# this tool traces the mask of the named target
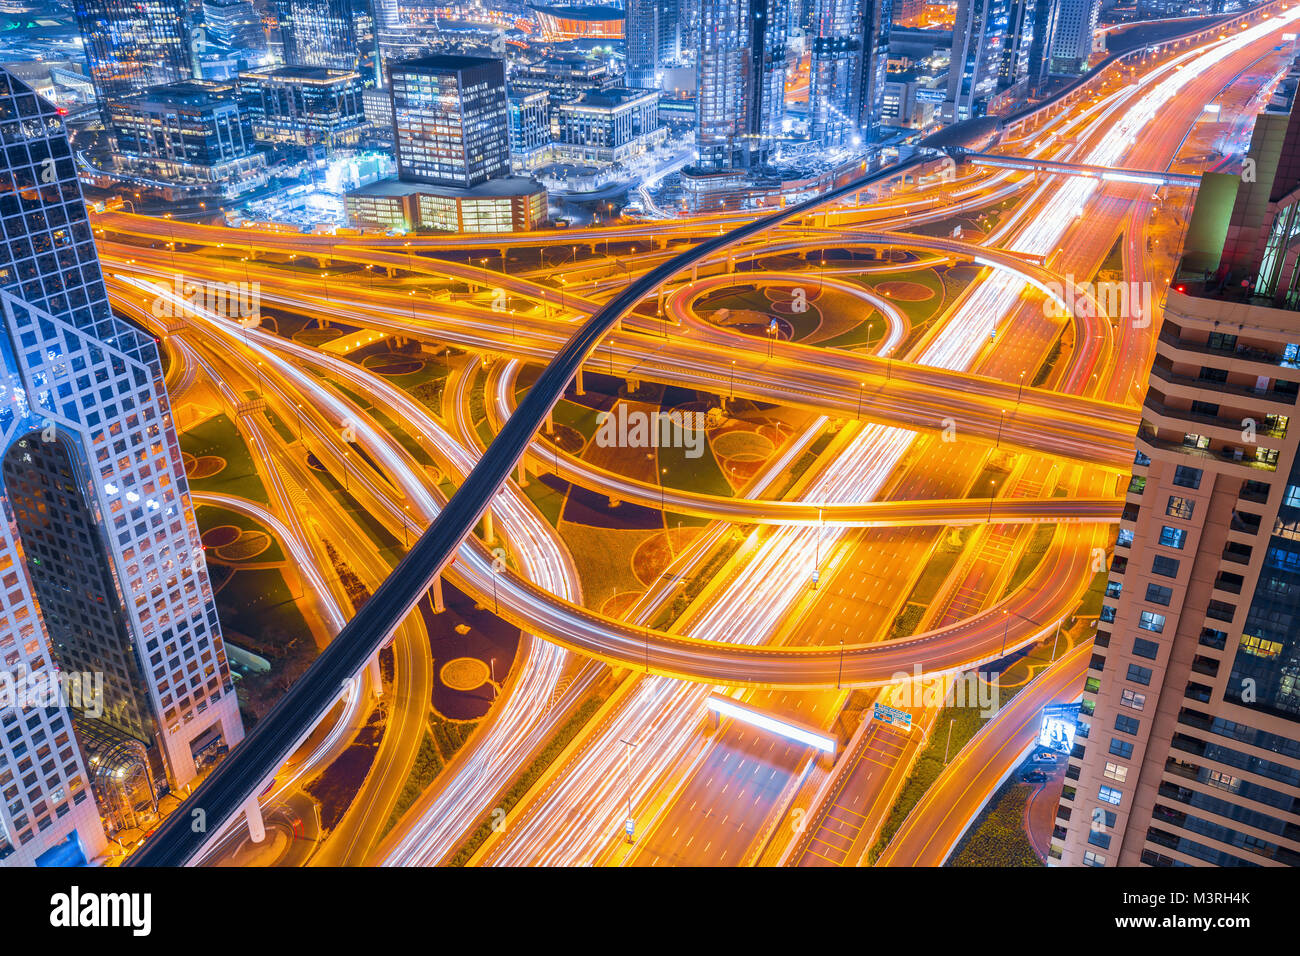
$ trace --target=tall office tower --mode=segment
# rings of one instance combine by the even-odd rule
[[[75,0],[75,11],[86,54],[91,78],[101,109],[110,98],[137,92],[148,87],[188,79],[192,73],[185,0]]]
[[[858,126],[866,140],[874,140],[879,137],[884,111],[885,88],[888,77],[889,46],[893,21],[893,0],[863,0],[861,31],[863,39],[863,53],[859,72],[860,90],[857,101],[858,109]]]
[[[173,787],[187,784],[210,757],[243,735],[155,342],[114,317],[110,309],[67,138],[56,111],[8,73],[0,70],[0,136],[8,161],[0,202],[8,239],[0,245],[0,511],[0,663],[7,687],[54,674],[88,674],[80,684],[102,690],[51,703],[0,704],[0,858],[9,864],[31,864],[50,851],[100,852],[104,841],[72,717],[127,749],[147,750],[152,774],[165,773]]]
[[[291,66],[305,66],[341,70],[360,70],[362,58],[351,0],[273,0],[273,6],[280,22],[285,64]]]
[[[859,74],[863,65],[862,6],[867,0],[815,0],[811,34],[809,112],[809,136],[812,141],[827,146],[840,145],[859,135],[858,127],[862,86]]]
[[[402,181],[468,189],[510,174],[509,117],[503,60],[471,56],[439,55],[392,63],[388,79],[392,92],[398,176]]]
[[[748,130],[751,146],[750,166],[763,166],[774,154],[783,130],[785,87],[787,70],[788,0],[748,0],[748,15],[751,31],[751,44],[749,49],[750,69],[749,74],[753,88],[748,100],[749,111]]]
[[[1037,5],[1048,0],[1011,0],[1007,38],[999,71],[999,88],[1003,90],[1026,89],[1030,78]]]
[[[784,110],[785,59],[788,22],[785,0],[703,0],[701,7],[701,38],[697,55],[697,145],[700,167],[706,170],[745,169],[758,168],[768,161],[781,133]]]
[[[1300,328],[1293,296],[1297,256],[1282,242],[1255,247],[1255,260],[1215,267],[1230,217],[1240,228],[1247,218],[1271,238],[1291,235],[1300,184],[1300,125],[1294,112],[1287,129],[1276,124],[1253,144],[1261,175],[1253,185],[1229,174],[1207,176],[1189,232],[1188,267],[1214,276],[1203,284],[1182,280],[1169,292],[1137,440],[1136,456],[1083,696],[1081,734],[1068,768],[1052,853],[1071,866],[1300,865],[1300,455],[1300,431],[1289,428],[1300,390]],[[1278,274],[1267,267],[1275,249],[1289,264]],[[1234,279],[1275,276],[1268,288]]]
[[[627,75],[627,86],[657,89],[657,72],[676,59],[680,46],[678,26],[678,0],[628,0],[625,11],[625,24]]]
[[[251,0],[203,0],[203,20],[206,30],[205,43],[216,43],[233,50],[244,50],[252,52],[265,52],[268,46],[268,40],[260,17]]]
[[[1061,0],[1035,0],[1031,30],[1031,38],[1028,61],[1028,84],[1030,92],[1039,93],[1046,84],[1051,74],[1051,53],[1059,20]]]
[[[951,121],[961,121],[984,115],[988,100],[997,92],[1010,25],[1012,0],[959,0],[954,28],[947,98],[945,105],[946,118]]]
[[[1056,28],[1050,53],[1053,73],[1080,73],[1085,70],[1092,52],[1093,41],[1100,10],[1101,0],[1059,0],[1059,10]]]

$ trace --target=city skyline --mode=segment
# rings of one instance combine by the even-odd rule
[[[350,0],[209,0],[191,10],[81,1],[13,15],[0,68],[2,384],[0,422],[0,867],[121,867],[124,882],[154,867],[656,867],[1079,869],[1117,896],[1099,912],[1125,918],[1134,871],[1300,864],[1299,444],[1289,428],[1300,380],[1300,260],[1293,249],[1300,192],[1300,9],[1292,2],[1105,5],[1099,0],[676,0],[428,5]]]

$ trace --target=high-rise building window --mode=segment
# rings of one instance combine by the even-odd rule
[[[1180,561],[1167,556],[1157,555],[1153,560],[1152,569],[1152,573],[1172,578],[1177,576],[1180,566]]]
[[[1190,520],[1193,516],[1195,504],[1192,500],[1182,496],[1170,496],[1167,503],[1166,515],[1177,518],[1186,520]]]
[[[1199,488],[1202,476],[1202,470],[1188,466],[1181,465],[1176,467],[1173,479],[1173,484],[1180,487],[1185,487],[1193,489]]]
[[[1145,596],[1146,601],[1164,606],[1168,606],[1171,602],[1172,596],[1172,589],[1168,587],[1155,584],[1148,584]]]
[[[1115,720],[1115,729],[1121,732],[1134,735],[1138,732],[1141,722],[1137,719],[1127,715],[1119,714]]]
[[[1140,711],[1144,710],[1145,702],[1145,694],[1139,693],[1125,688],[1121,693],[1121,697],[1120,701],[1121,705]]]
[[[1186,539],[1186,530],[1168,526],[1162,526],[1159,538],[1160,545],[1180,550],[1184,548]]]
[[[1114,780],[1120,783],[1125,782],[1128,770],[1127,766],[1112,762],[1106,762],[1103,773],[1106,778]]]
[[[1155,642],[1144,639],[1139,637],[1134,639],[1133,650],[1134,655],[1148,659],[1153,660],[1157,658],[1159,649],[1159,645]]]
[[[1122,790],[1104,785],[1100,787],[1098,795],[1100,799],[1112,805],[1119,805],[1122,800]]]
[[[1140,617],[1138,626],[1143,629],[1159,633],[1163,632],[1166,620],[1164,615],[1148,611],[1142,611]]]
[[[1135,664],[1130,664],[1127,671],[1127,679],[1132,682],[1140,684],[1145,686],[1150,684],[1153,671]]]

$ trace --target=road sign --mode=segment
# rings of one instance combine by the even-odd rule
[[[912,716],[909,712],[890,707],[877,702],[874,706],[874,716],[876,720],[883,721],[892,725],[899,726],[910,731],[911,727]]]

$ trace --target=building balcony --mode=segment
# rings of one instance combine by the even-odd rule
[[[1198,393],[1186,397],[1203,399],[1211,395],[1230,395],[1260,401],[1292,406],[1296,405],[1297,393],[1278,389],[1264,389],[1224,382],[1220,383],[1180,374],[1156,364],[1151,370],[1153,379],[1158,379],[1176,389],[1193,389]]]
[[[1158,451],[1173,452],[1192,458],[1236,466],[1254,472],[1276,473],[1276,464],[1271,464],[1265,461],[1257,461],[1246,457],[1245,449],[1233,446],[1224,446],[1218,449],[1202,448],[1187,445],[1182,442],[1159,437],[1150,423],[1143,423],[1136,437],[1139,444]]]
[[[1157,349],[1159,353],[1171,357],[1175,353],[1223,360],[1227,359],[1257,364],[1272,369],[1282,368],[1300,370],[1300,363],[1288,358],[1281,353],[1258,347],[1241,344],[1230,347],[1213,347],[1206,343],[1193,342],[1179,337],[1166,327],[1159,335],[1157,341]]]
[[[1229,417],[1204,413],[1187,408],[1178,408],[1161,401],[1154,391],[1148,393],[1144,403],[1144,408],[1173,424],[1184,422],[1204,427],[1221,429],[1235,437],[1243,431],[1243,419],[1254,416]],[[1284,439],[1288,428],[1277,423],[1269,424],[1257,420],[1255,428],[1256,437],[1260,436],[1278,439]]]

